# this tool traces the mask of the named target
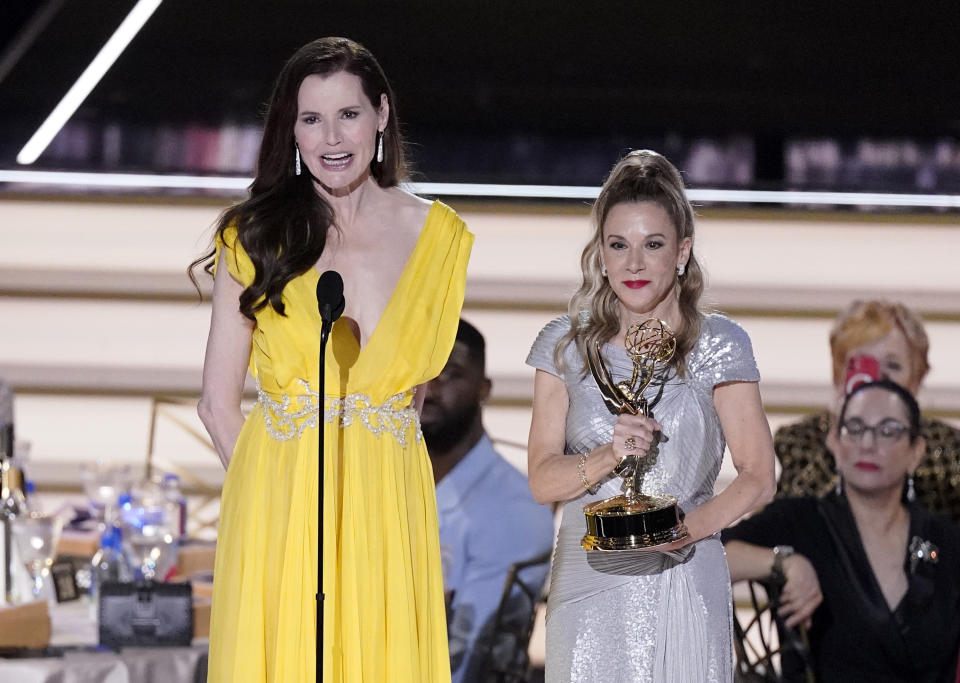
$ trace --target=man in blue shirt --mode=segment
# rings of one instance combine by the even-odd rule
[[[453,683],[470,683],[478,678],[485,664],[477,640],[488,635],[503,592],[509,566],[548,553],[553,546],[553,516],[550,508],[534,502],[526,477],[495,452],[482,424],[481,405],[490,394],[491,382],[485,375],[485,344],[483,336],[471,325],[461,320],[452,353],[442,373],[427,385],[421,420],[422,430],[433,466],[437,498],[445,588],[449,600],[448,625]],[[547,564],[532,567],[520,577],[530,585],[541,586],[546,576]],[[511,608],[529,611],[529,603],[516,594]]]

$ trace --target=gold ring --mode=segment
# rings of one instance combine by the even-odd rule
[[[624,448],[627,450],[632,451],[636,449],[637,445],[634,437],[631,436],[624,440]]]

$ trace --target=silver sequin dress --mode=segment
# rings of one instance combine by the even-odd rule
[[[547,615],[546,683],[725,682],[733,680],[731,592],[729,573],[719,535],[706,538],[678,553],[668,554],[652,551],[606,553],[581,549],[580,541],[585,532],[584,505],[619,494],[621,479],[610,476],[595,495],[586,494],[565,503],[554,559]],[[688,511],[712,498],[726,443],[712,399],[712,388],[722,382],[760,380],[749,337],[740,326],[720,314],[710,314],[703,317],[700,338],[688,357],[686,378],[670,377],[653,412],[668,438],[641,485],[644,493],[672,493],[678,497],[681,508]],[[570,400],[565,429],[566,453],[579,454],[611,441],[615,417],[606,409],[592,375],[582,367],[573,344],[565,350],[566,372],[560,373],[552,360],[556,343],[570,328],[566,315],[549,323],[539,334],[526,363],[564,379]],[[632,365],[623,348],[607,344],[602,354],[616,380],[628,378]]]

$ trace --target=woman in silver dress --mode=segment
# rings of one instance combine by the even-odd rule
[[[718,531],[768,500],[775,490],[773,447],[758,388],[759,376],[748,335],[737,324],[720,314],[704,314],[697,308],[704,278],[693,252],[693,215],[679,172],[660,154],[644,150],[631,152],[614,167],[593,208],[594,233],[581,256],[583,283],[570,301],[569,315],[550,322],[540,333],[526,362],[537,369],[528,453],[530,486],[539,503],[562,501],[565,505],[555,554],[547,618],[546,681],[551,682],[673,682],[731,681],[733,676],[730,579]],[[583,505],[620,494],[621,479],[611,472],[627,456],[647,453],[659,431],[662,436],[654,462],[645,462],[641,493],[672,493],[678,497],[689,537],[650,551],[584,551],[579,544],[586,530]],[[633,365],[623,346],[628,327],[650,318],[662,319],[677,335],[677,347],[654,417],[610,414],[586,365],[585,347],[601,342],[604,361],[616,380],[630,377]],[[724,491],[714,496],[714,485],[727,443],[738,475]],[[659,387],[646,388],[651,399]]]

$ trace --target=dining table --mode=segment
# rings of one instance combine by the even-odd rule
[[[8,651],[0,659],[0,681],[14,683],[205,683],[207,676],[208,638],[195,638],[189,647],[130,647],[115,651],[98,647],[98,629],[91,600],[85,596],[77,600],[56,604],[51,602],[49,609],[51,628],[50,645],[42,650],[33,650],[16,652]]]

